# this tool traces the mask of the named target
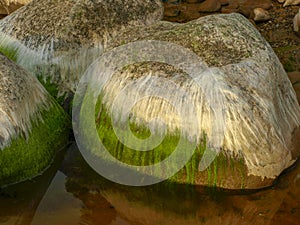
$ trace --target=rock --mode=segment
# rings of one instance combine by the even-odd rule
[[[199,8],[198,9],[199,12],[205,12],[203,13],[210,12],[216,12],[220,10],[221,8],[221,2],[220,4],[219,0],[207,0],[203,2],[204,3],[199,4]]]
[[[299,11],[295,16],[293,20],[293,25],[294,31],[299,37],[300,35],[300,8]]]
[[[8,184],[13,183],[39,175],[44,170],[48,167],[57,151],[62,147],[67,144],[68,139],[69,119],[64,112],[46,91],[36,78],[0,53],[0,166],[0,187]]]
[[[254,21],[257,22],[264,22],[270,20],[271,17],[270,17],[269,13],[265,10],[261,8],[255,8],[254,11]]]
[[[284,2],[283,8],[284,7],[292,5],[299,5],[300,4],[300,0],[286,0],[281,2]]]
[[[272,6],[272,4],[270,0],[266,0],[260,1],[262,0],[246,0],[239,4],[239,12],[243,14],[245,16],[249,18],[251,15],[251,14],[255,8],[261,8],[267,10],[271,8]]]
[[[58,86],[61,94],[75,91],[78,80],[87,67],[103,50],[111,38],[127,27],[145,25],[150,24],[162,18],[163,10],[160,0],[120,0],[106,1],[98,0],[94,1],[88,0],[81,0],[77,1],[71,0],[35,0],[24,7],[0,21],[0,49],[14,49],[17,63],[31,71],[38,76],[42,76],[44,80],[49,79],[53,83]]]
[[[3,15],[7,15],[13,12],[19,8],[32,1],[33,0],[4,0],[0,2],[0,14]]]
[[[204,63],[196,67],[198,72],[193,80],[182,67],[176,68],[166,63],[152,62],[136,63],[119,70],[106,82],[101,97],[101,109],[97,108],[98,115],[97,119],[99,132],[105,146],[111,146],[110,153],[131,165],[140,165],[146,162],[159,162],[179,144],[176,140],[178,130],[183,140],[197,144],[196,152],[187,166],[171,179],[173,182],[212,186],[233,189],[254,189],[269,186],[282,171],[294,163],[299,151],[292,152],[292,140],[294,131],[299,129],[300,109],[294,92],[285,72],[274,51],[250,22],[239,14],[221,14],[203,17],[185,24],[162,22],[146,27],[129,29],[116,37],[110,48],[140,40],[153,40],[164,41],[158,48],[153,42],[143,42],[136,50],[135,54],[144,59],[143,53],[149,50],[154,55],[164,58],[161,53],[166,52],[166,60],[172,59],[175,65],[197,64],[194,58],[190,58],[186,51],[182,52],[174,47],[170,47],[165,43],[173,43],[197,54]],[[142,137],[149,135],[144,128],[152,118],[159,118],[165,122],[168,140],[155,148],[155,159],[150,155],[139,155],[134,151],[111,138],[114,133],[108,118],[114,118],[118,128],[122,129],[122,122],[127,119],[126,113],[131,101],[136,103],[130,112],[130,121]],[[151,133],[156,137],[164,126],[160,122],[152,123]],[[199,159],[217,155],[216,159],[206,168]],[[184,114],[180,116],[174,108],[170,107],[165,101],[174,106],[179,105]],[[90,71],[97,71],[101,61],[97,61]],[[143,96],[160,96],[164,97],[139,100]],[[195,118],[185,114],[192,111],[195,106]],[[83,116],[90,119],[95,114]],[[95,75],[101,80],[107,77]],[[219,148],[221,153],[217,154]],[[196,129],[197,124],[200,130]]]

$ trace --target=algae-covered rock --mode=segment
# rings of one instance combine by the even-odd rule
[[[235,189],[244,188],[258,188],[268,186],[283,170],[292,165],[299,154],[299,149],[293,148],[293,139],[299,126],[300,112],[295,93],[281,64],[270,46],[248,20],[239,14],[207,16],[185,24],[177,24],[166,22],[160,22],[151,26],[129,29],[117,37],[111,46],[120,49],[127,43],[135,41],[143,41],[141,45],[131,45],[133,50],[127,51],[128,55],[136,54],[137,63],[126,66],[114,73],[110,79],[100,77],[102,60],[95,63],[89,72],[104,85],[97,105],[96,120],[98,132],[105,147],[119,160],[128,164],[143,166],[158,162],[170,156],[182,138],[187,142],[196,144],[196,151],[187,165],[175,176],[170,180],[180,183],[189,183]],[[134,151],[146,147],[150,142],[141,143],[129,135],[126,123],[126,116],[129,120],[130,128],[134,135],[142,139],[149,137],[151,132],[159,137],[167,129],[166,138],[151,151]],[[187,69],[198,63],[200,65],[193,75],[187,73]],[[201,63],[192,60],[190,51],[196,54]],[[156,117],[164,119],[165,125],[159,121],[150,121]],[[129,143],[129,147],[122,144],[124,140]],[[156,54],[162,59],[157,62]],[[161,41],[159,45],[151,40]],[[149,63],[149,55],[154,59]],[[185,51],[178,50],[180,45]],[[166,65],[172,61],[177,63]],[[148,62],[141,62],[146,58]],[[173,43],[174,47],[168,43]]]
[[[69,128],[69,118],[61,108],[46,91],[36,78],[0,53],[0,150],[0,186],[21,181],[37,175],[47,168],[52,161],[52,159],[56,152],[67,143]]]
[[[0,21],[0,49],[4,54],[11,55],[18,63],[46,80],[48,78],[59,87],[61,93],[75,90],[80,77],[85,70],[91,63],[95,57],[99,55],[106,46],[108,41],[125,28],[138,25],[148,25],[161,18],[163,12],[161,4],[159,0],[121,0],[104,1],[66,0],[34,0],[15,13],[7,17]]]

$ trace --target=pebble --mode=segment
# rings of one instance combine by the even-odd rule
[[[262,22],[270,20],[271,17],[270,16],[268,12],[269,11],[264,10],[266,9],[258,8],[256,8],[252,11],[254,11],[254,21],[257,22]]]

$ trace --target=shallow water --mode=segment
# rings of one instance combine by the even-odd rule
[[[29,224],[40,225],[90,224],[109,225],[133,225],[138,224],[157,225],[214,224],[263,224],[300,224],[300,163],[279,178],[273,187],[263,190],[245,193],[235,192],[227,192],[197,187],[189,187],[182,185],[172,185],[164,183],[148,187],[127,187],[111,183],[96,174],[83,160],[75,144],[72,144],[69,148],[61,152],[56,156],[55,163],[42,175],[26,182],[0,189],[0,224],[16,224],[25,225]]]

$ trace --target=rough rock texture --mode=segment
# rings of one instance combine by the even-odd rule
[[[200,117],[199,126],[207,135],[207,142],[216,148],[216,143],[212,143],[219,134],[214,134],[213,123],[223,123],[219,118],[213,119],[211,110],[204,99],[207,94],[217,90],[224,99],[222,103],[225,109],[225,134],[221,138],[223,145],[217,147],[221,149],[221,155],[236,161],[241,160],[245,166],[245,176],[241,176],[229,171],[224,172],[218,171],[215,185],[228,188],[256,188],[268,185],[285,169],[292,165],[298,152],[292,152],[292,144],[293,132],[299,127],[300,111],[296,96],[282,66],[272,49],[255,28],[242,16],[238,14],[230,14],[228,15],[215,15],[204,17],[186,24],[177,24],[165,22],[161,22],[151,26],[137,29],[129,29],[116,38],[117,42],[113,46],[121,45],[127,42],[139,40],[157,40],[171,42],[190,49],[203,59],[211,69],[211,74],[217,81],[216,86],[207,85],[204,90],[195,84],[184,72],[167,65],[158,63],[143,63],[127,67],[114,75],[106,87],[103,101],[107,107],[111,107],[112,100],[122,88],[140,78],[145,77],[144,86],[140,86],[138,90],[127,90],[124,95],[123,103],[125,108],[129,98],[138,98],[140,93],[150,89],[159,93],[163,90],[169,93],[170,99],[176,98],[177,94],[170,86],[166,89],[165,77],[178,84],[191,95]],[[181,129],[186,136],[202,138],[202,134],[197,133],[187,124],[181,125],[174,115],[175,111],[167,107],[157,99],[153,98],[147,101],[141,101],[134,107],[132,118],[137,118],[135,122],[148,121],[154,115],[163,116],[171,130]],[[203,179],[204,173],[195,175],[195,183],[207,185],[207,180]],[[176,102],[184,108],[184,99],[180,98]],[[164,117],[164,109],[169,113]]]
[[[28,3],[32,1],[33,0],[0,0],[0,16],[2,15],[4,16],[9,14]]]
[[[0,21],[0,48],[8,48],[17,51],[17,63],[42,76],[51,78],[56,85],[61,85],[62,92],[68,89],[74,91],[78,80],[85,69],[91,62],[93,57],[98,54],[112,37],[126,27],[151,24],[162,17],[163,10],[159,0],[128,0],[124,1],[116,0],[111,1],[59,0],[35,0],[18,11]]]
[[[19,181],[36,175],[48,166],[56,150],[62,145],[66,144],[65,140],[67,136],[65,135],[67,128],[67,118],[63,111],[54,101],[39,82],[33,75],[29,74],[23,69],[0,53],[0,185]],[[51,114],[50,118],[48,113]]]

